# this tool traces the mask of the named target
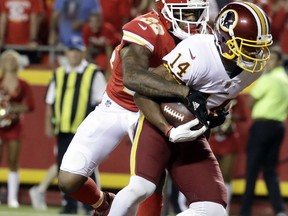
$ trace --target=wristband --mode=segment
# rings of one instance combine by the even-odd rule
[[[165,131],[165,136],[169,137],[168,136],[170,131],[173,127],[171,124],[170,127],[169,125]]]

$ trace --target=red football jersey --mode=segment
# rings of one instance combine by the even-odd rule
[[[4,0],[0,2],[0,13],[6,13],[8,19],[6,29],[7,27],[6,34],[5,43],[10,44],[19,44],[24,45],[30,42],[30,16],[35,13],[35,14],[39,14],[44,12],[43,2],[39,0]]]
[[[123,82],[123,75],[121,59],[120,55],[120,51],[124,45],[128,43],[132,43],[140,45],[145,47],[150,50],[152,54],[150,60],[150,67],[154,68],[162,64],[162,58],[167,54],[175,47],[175,43],[173,38],[168,32],[160,21],[158,17],[153,11],[144,15],[137,17],[125,25],[123,27],[123,35],[122,39],[121,44],[117,46],[112,55],[111,60],[111,65],[112,75],[108,83],[107,88],[107,92],[109,96],[116,102],[123,107],[129,110],[134,111],[138,111],[138,109],[134,102],[133,97],[134,92],[124,87]]]

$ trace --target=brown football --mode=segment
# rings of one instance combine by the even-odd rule
[[[180,102],[163,102],[160,104],[161,110],[164,116],[168,123],[175,127],[186,123],[190,121],[195,119],[194,113],[193,115],[184,104]],[[199,129],[203,126],[200,123],[199,124],[193,127],[193,129]]]

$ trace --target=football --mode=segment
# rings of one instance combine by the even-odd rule
[[[163,115],[169,124],[170,124],[175,127],[177,127],[190,121],[195,119],[194,113],[193,115],[184,104],[180,102],[162,102],[160,105],[161,110]],[[190,128],[196,130],[201,128],[202,126],[200,123],[192,128]]]

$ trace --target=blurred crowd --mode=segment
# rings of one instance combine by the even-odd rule
[[[122,26],[137,16],[152,10],[154,6],[154,0],[20,0],[0,0],[0,54],[8,49],[13,49],[18,51],[22,56],[22,62],[25,66],[34,65],[49,66],[48,61],[51,49],[53,48],[59,52],[59,57],[65,57],[64,50],[70,47],[70,51],[76,48],[70,44],[72,39],[81,37],[86,49],[78,49],[81,51],[85,50],[85,59],[90,63],[94,63],[102,68],[107,80],[110,75],[110,61],[114,48],[120,43],[122,36]],[[251,2],[258,4],[268,15],[270,19],[274,44],[280,47],[281,53],[273,51],[275,56],[274,63],[268,71],[272,71],[276,68],[282,66],[282,55],[287,74],[288,62],[288,44],[285,42],[288,37],[288,0],[252,0]],[[229,122],[222,127],[213,132],[212,141],[214,144],[226,142],[229,144],[228,148],[218,154],[214,148],[213,150],[219,161],[230,197],[228,198],[229,202],[232,194],[231,183],[232,174],[234,167],[235,154],[237,145],[230,145],[241,141],[238,133],[234,125],[235,121],[245,121],[247,117],[238,115],[237,111],[231,111],[232,115],[228,117]],[[210,4],[210,23],[211,27],[215,18],[222,6],[230,2],[232,0],[207,0]],[[250,181],[249,188],[246,192],[249,198],[242,211],[243,216],[251,207],[251,195],[254,190],[256,178]],[[62,64],[61,58],[55,58],[53,65],[53,69]],[[233,109],[241,109],[238,106],[245,103],[238,98]],[[284,214],[277,214],[285,216],[282,206],[274,206],[276,211]],[[12,173],[9,178],[16,182],[18,175]],[[281,197],[277,194],[274,202],[282,203]],[[277,144],[275,152],[279,153],[279,149],[282,139]],[[265,174],[271,177],[270,172],[274,172],[274,166]],[[9,206],[16,207],[20,206],[16,201]],[[12,163],[10,169],[15,172],[16,168]],[[173,197],[173,185],[171,185],[171,200]],[[275,154],[272,161],[276,161],[278,155]],[[253,170],[253,173],[258,173],[258,167]],[[175,212],[179,211],[180,207],[175,206]],[[13,197],[16,197],[17,191],[13,191]],[[83,60],[80,54],[79,63]],[[178,191],[176,191],[176,200],[178,197]],[[280,56],[278,62],[276,55]],[[281,119],[281,125],[285,120]],[[246,112],[240,110],[242,114]],[[282,127],[280,132],[284,132]]]
[[[75,36],[81,36],[87,48],[87,59],[91,62],[96,63],[109,73],[109,60],[113,50],[120,42],[122,33],[121,29],[124,24],[138,15],[143,14],[152,9],[154,5],[154,0],[112,0],[108,1],[102,0],[22,0],[21,3],[16,0],[2,0],[0,3],[0,46],[1,50],[12,47],[18,51],[23,55],[27,56],[29,61],[25,65],[34,64],[39,64],[43,65],[48,64],[49,54],[49,48],[65,46],[70,39]],[[253,0],[251,1],[259,5],[269,15],[272,25],[272,32],[274,43],[279,44],[282,50],[286,60],[288,55],[288,45],[285,40],[288,36],[288,0]],[[210,4],[210,20],[212,26],[215,16],[221,7],[231,1],[227,0],[209,0]],[[39,46],[46,47],[46,49],[39,49]],[[287,59],[284,63],[287,65]]]
[[[17,50],[23,55],[27,56],[29,61],[26,65],[31,64],[40,64],[45,65],[47,62],[49,51],[47,47],[66,46],[68,41],[75,36],[81,36],[88,50],[87,55],[87,59],[92,62],[96,63],[104,69],[106,69],[114,47],[119,44],[121,37],[121,29],[124,24],[138,15],[146,12],[150,10],[154,1],[128,0],[113,0],[109,1],[101,0],[24,0],[20,2],[16,0],[4,0],[0,2],[0,46],[1,50],[8,48],[12,48]],[[40,47],[46,46],[46,49],[39,49]]]

